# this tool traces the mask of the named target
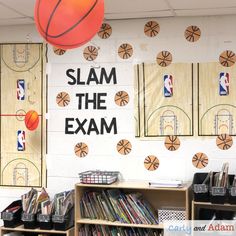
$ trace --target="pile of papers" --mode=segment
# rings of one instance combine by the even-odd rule
[[[149,186],[152,187],[160,187],[175,188],[179,188],[183,187],[183,182],[180,180],[158,180],[154,182],[149,182]]]

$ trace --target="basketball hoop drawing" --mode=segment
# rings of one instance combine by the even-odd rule
[[[21,163],[17,163],[13,170],[13,185],[23,186],[27,186],[29,185],[28,182],[29,182],[28,179],[28,169],[25,164],[20,162]]]
[[[18,67],[22,67],[26,65],[25,64],[29,61],[29,49],[27,44],[22,44],[17,45],[14,45],[13,48],[13,58],[14,62]]]
[[[160,117],[160,131],[161,135],[177,135],[177,117],[174,112],[170,110],[165,110]]]
[[[227,134],[232,135],[233,133],[233,117],[229,110],[225,109],[220,109],[215,116],[215,134],[218,135],[223,134]]]

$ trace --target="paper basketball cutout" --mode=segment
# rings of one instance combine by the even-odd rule
[[[115,97],[114,101],[115,99],[115,103],[119,106],[124,106],[128,104],[129,100],[129,96],[127,92],[124,91],[120,91],[116,93]]]
[[[187,41],[191,42],[195,42],[198,41],[201,35],[201,30],[196,26],[190,26],[185,30],[185,34],[184,34]]]
[[[88,148],[87,144],[86,144],[82,142],[79,143],[78,142],[74,148],[75,155],[79,157],[85,157],[88,153]]]
[[[87,46],[84,50],[83,54],[84,58],[88,61],[92,61],[96,59],[98,55],[98,49],[96,47],[92,46]]]
[[[193,157],[192,159],[192,163],[196,168],[200,169],[205,168],[208,164],[208,156],[207,158],[206,154],[199,152],[200,153],[196,153]]]
[[[130,58],[133,54],[133,49],[131,45],[127,43],[125,43],[121,45],[120,46],[118,50],[118,55],[121,57],[119,58],[126,59]]]
[[[56,99],[56,103],[57,101],[58,106],[63,107],[67,106],[70,102],[70,97],[68,93],[64,92],[61,92],[57,95]]]
[[[37,112],[33,110],[31,110],[27,112],[25,116],[25,124],[27,129],[31,131],[35,130],[38,126],[39,122],[39,117]]]
[[[55,47],[53,47],[53,52],[57,55],[61,55],[65,54],[66,50]]]
[[[159,162],[158,158],[152,155],[148,156],[147,156],[144,161],[144,165],[147,170],[152,171],[156,170],[159,166],[160,163]]]
[[[173,151],[177,150],[180,146],[180,141],[178,137],[176,136],[174,136],[170,135],[172,136],[167,136],[165,139],[165,143],[164,143],[166,148],[171,151]]]
[[[154,37],[159,33],[160,29],[160,28],[159,24],[155,21],[150,21],[146,23],[144,27],[144,32],[146,36],[150,37]]]
[[[127,155],[131,152],[132,148],[132,146],[130,142],[127,140],[124,139],[120,140],[117,144],[117,151],[122,155]]]
[[[75,0],[60,1],[56,0],[37,0],[35,6],[34,17],[36,26],[38,31],[45,40],[49,43],[59,48],[66,49],[75,48],[80,46],[90,41],[99,30],[101,26],[104,16],[104,0],[79,0],[81,1]]]
[[[222,150],[228,150],[233,144],[233,140],[231,136],[227,134],[223,134],[219,135],[216,139],[216,144],[218,147],[219,148]]]
[[[171,64],[172,60],[172,54],[170,52],[166,51],[160,51],[162,52],[158,53],[156,60],[158,64],[159,65],[163,67],[165,67]]]
[[[235,64],[236,60],[236,56],[234,52],[229,50],[225,50],[227,51],[222,52],[219,57],[219,61],[222,66],[226,67],[230,67]]]
[[[98,33],[97,33],[100,38],[105,39],[109,38],[110,37],[112,33],[112,29],[110,25],[106,23],[103,23]]]

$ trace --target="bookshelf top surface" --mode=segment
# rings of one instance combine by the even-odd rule
[[[76,187],[86,187],[105,188],[118,188],[137,189],[154,190],[167,191],[184,191],[188,190],[191,185],[191,183],[184,183],[183,187],[159,187],[149,186],[149,182],[139,181],[141,182],[135,181],[119,181],[112,184],[107,185],[105,184],[88,184],[78,183],[77,182]]]

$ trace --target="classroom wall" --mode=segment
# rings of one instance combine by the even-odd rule
[[[181,145],[177,151],[173,152],[166,149],[164,145],[164,138],[149,140],[143,140],[135,138],[134,125],[134,65],[141,63],[154,63],[157,53],[163,50],[171,51],[173,58],[173,63],[217,62],[220,52],[229,49],[236,52],[236,33],[233,28],[236,21],[236,16],[216,16],[214,17],[187,17],[154,19],[160,24],[160,32],[155,38],[149,38],[143,34],[144,24],[151,19],[121,20],[107,22],[112,26],[112,36],[107,39],[101,39],[96,35],[92,41],[81,47],[73,50],[69,50],[63,55],[59,56],[54,53],[52,47],[48,45],[48,63],[46,68],[48,75],[48,153],[46,158],[47,168],[47,187],[50,194],[67,189],[73,188],[74,184],[79,181],[78,173],[87,170],[101,169],[106,170],[116,170],[122,172],[122,178],[126,180],[136,180],[179,179],[191,182],[194,172],[200,171],[219,170],[223,162],[230,162],[230,172],[236,173],[235,157],[236,145],[225,151],[220,150],[215,143],[215,137],[180,137]],[[76,134],[65,134],[65,121],[67,117],[77,118],[81,120],[94,118],[98,123],[101,118],[108,120],[116,117],[117,125],[117,134],[97,135],[93,133],[89,135],[80,133]],[[69,85],[66,70],[80,68],[81,74],[81,81],[86,81],[90,68],[100,66],[109,71],[112,67],[116,67],[117,79],[117,84],[111,84]],[[42,42],[33,25],[25,26],[16,26],[0,27],[0,42]],[[87,93],[91,96],[97,92],[106,93],[104,105],[106,109],[102,110],[92,109],[78,109],[78,101],[75,93]],[[0,188],[0,210],[14,199],[18,197],[29,189]],[[195,43],[190,43],[184,39],[184,30],[191,25],[196,25],[201,29],[202,35],[199,41]],[[209,159],[209,164],[205,169],[199,170],[192,165],[192,156],[198,152],[205,152]],[[121,59],[117,53],[118,47],[123,43],[130,43],[133,47],[133,56],[126,60]],[[156,171],[149,171],[144,168],[144,159],[149,155],[156,155],[161,163]],[[86,61],[83,56],[83,49],[89,45],[99,47],[97,59],[93,62]],[[127,155],[122,155],[116,151],[116,146],[120,139],[128,139],[132,145],[132,151]],[[130,101],[126,106],[120,107],[115,104],[114,97],[118,91],[126,91],[129,95]],[[89,148],[88,155],[82,158],[76,156],[74,150],[75,145],[80,142],[85,142]],[[70,104],[65,107],[59,107],[56,102],[56,95],[63,91],[70,95]],[[194,104],[198,95],[194,94]]]

